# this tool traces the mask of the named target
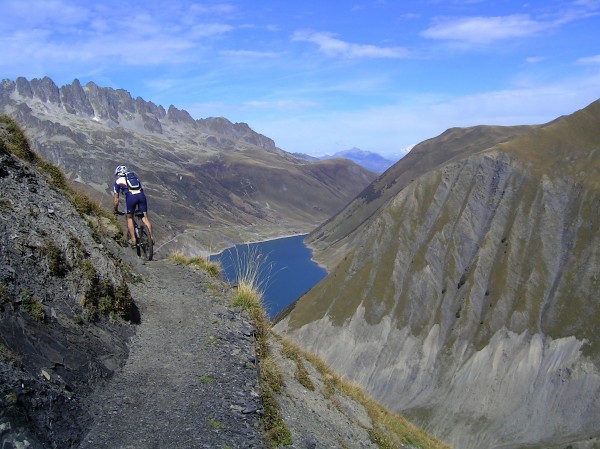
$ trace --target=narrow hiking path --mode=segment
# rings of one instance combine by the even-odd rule
[[[132,295],[140,310],[141,321],[131,342],[128,361],[107,384],[91,395],[88,408],[94,420],[81,445],[81,449],[121,448],[126,449],[179,448],[263,448],[260,427],[260,402],[258,386],[258,373],[253,359],[254,341],[251,334],[252,326],[244,312],[230,306],[232,293],[229,285],[193,268],[176,265],[166,260],[152,261],[142,267],[146,281],[130,285]]]

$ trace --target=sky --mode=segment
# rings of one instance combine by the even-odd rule
[[[273,139],[282,150],[320,156],[354,148],[378,153],[390,159],[400,159],[409,147],[457,126],[539,124],[570,114],[600,98],[600,0],[491,1],[467,0],[353,0],[305,0],[298,2],[275,0],[188,1],[120,0],[0,0],[0,79],[49,77],[60,87],[77,79],[83,84],[91,81],[102,87],[128,90],[131,95],[167,108],[171,105],[189,112],[194,118],[219,117],[248,124],[252,129]]]

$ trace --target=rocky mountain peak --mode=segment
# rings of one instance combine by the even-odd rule
[[[167,118],[172,121],[176,123],[182,123],[190,125],[195,128],[196,122],[190,115],[187,111],[178,109],[172,105],[168,109],[167,114]]]

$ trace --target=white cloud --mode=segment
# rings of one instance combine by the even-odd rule
[[[528,64],[535,64],[543,61],[546,59],[543,57],[529,57],[525,59]]]
[[[30,67],[33,60],[38,67],[65,67],[66,63],[70,64],[69,69],[74,73],[81,73],[81,68],[75,67],[77,63],[84,65],[94,61],[94,66],[82,71],[120,64],[132,66],[164,64],[177,64],[198,59],[206,49],[204,45],[208,39],[234,31],[234,26],[216,21],[207,23],[208,15],[230,14],[236,9],[226,4],[219,4],[209,7],[194,5],[189,7],[171,3],[163,8],[154,8],[151,3],[146,9],[135,11],[128,9],[134,5],[99,3],[85,7],[61,0],[36,1],[32,2],[8,1],[0,19],[0,43],[3,53],[0,69],[15,70],[19,67]],[[22,70],[20,74],[29,74],[30,70]],[[200,16],[204,16],[204,21],[200,20]],[[35,14],[30,13],[35,8]]]
[[[585,57],[580,59],[576,61],[577,64],[594,65],[600,65],[600,55],[594,55],[596,56]]]
[[[452,19],[437,19],[436,23],[421,33],[424,37],[432,39],[443,40],[475,44],[485,44],[508,39],[531,36],[547,28],[547,25],[536,21],[525,15],[512,15],[500,17],[471,17]]]
[[[206,15],[229,15],[234,13],[238,10],[234,5],[226,3],[219,3],[212,5],[203,5],[195,3],[190,6],[190,12],[195,14]]]
[[[528,14],[515,14],[503,16],[480,16],[447,18],[441,17],[434,19],[432,25],[421,33],[423,37],[433,39],[469,45],[487,44],[512,39],[524,38],[537,35],[546,30],[557,28],[568,23],[593,17],[599,15],[600,5],[599,0],[580,0],[569,2],[560,2],[555,5],[549,5],[539,10],[539,14],[535,17]]]
[[[241,50],[225,50],[220,52],[222,55],[235,58],[244,59],[271,59],[281,57],[282,53],[267,51]]]
[[[65,26],[68,26],[81,23],[89,18],[90,13],[87,8],[64,1],[58,0],[33,0],[25,2],[20,0],[9,0],[2,2],[2,14],[0,18],[0,22],[7,21],[7,25],[15,26],[16,25],[20,28],[31,27],[35,27],[49,23]]]
[[[319,50],[328,56],[351,59],[398,58],[403,58],[407,57],[409,53],[406,49],[399,47],[380,47],[372,45],[365,45],[349,43],[336,38],[334,34],[325,32],[299,31],[293,34],[292,40],[310,42],[319,46]]]

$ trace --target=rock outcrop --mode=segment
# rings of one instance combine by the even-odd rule
[[[543,126],[506,128],[486,127],[452,130],[423,143],[370,186],[341,213],[310,235],[318,259],[329,266],[331,273],[284,314],[274,328],[319,355],[344,376],[363,386],[376,398],[457,448],[590,447],[600,444],[600,333],[596,324],[600,311],[598,292],[600,282],[600,100],[578,112]]]
[[[73,447],[81,438],[90,419],[82,400],[99,383],[110,377],[124,362],[128,354],[127,341],[132,334],[139,317],[127,286],[120,259],[112,254],[118,247],[117,243],[101,233],[100,228],[116,236],[117,229],[101,217],[89,215],[86,221],[64,194],[51,183],[52,171],[44,175],[38,168],[15,157],[7,150],[7,146],[23,138],[0,122],[0,187],[2,194],[0,201],[0,430],[0,446],[5,447]]]

